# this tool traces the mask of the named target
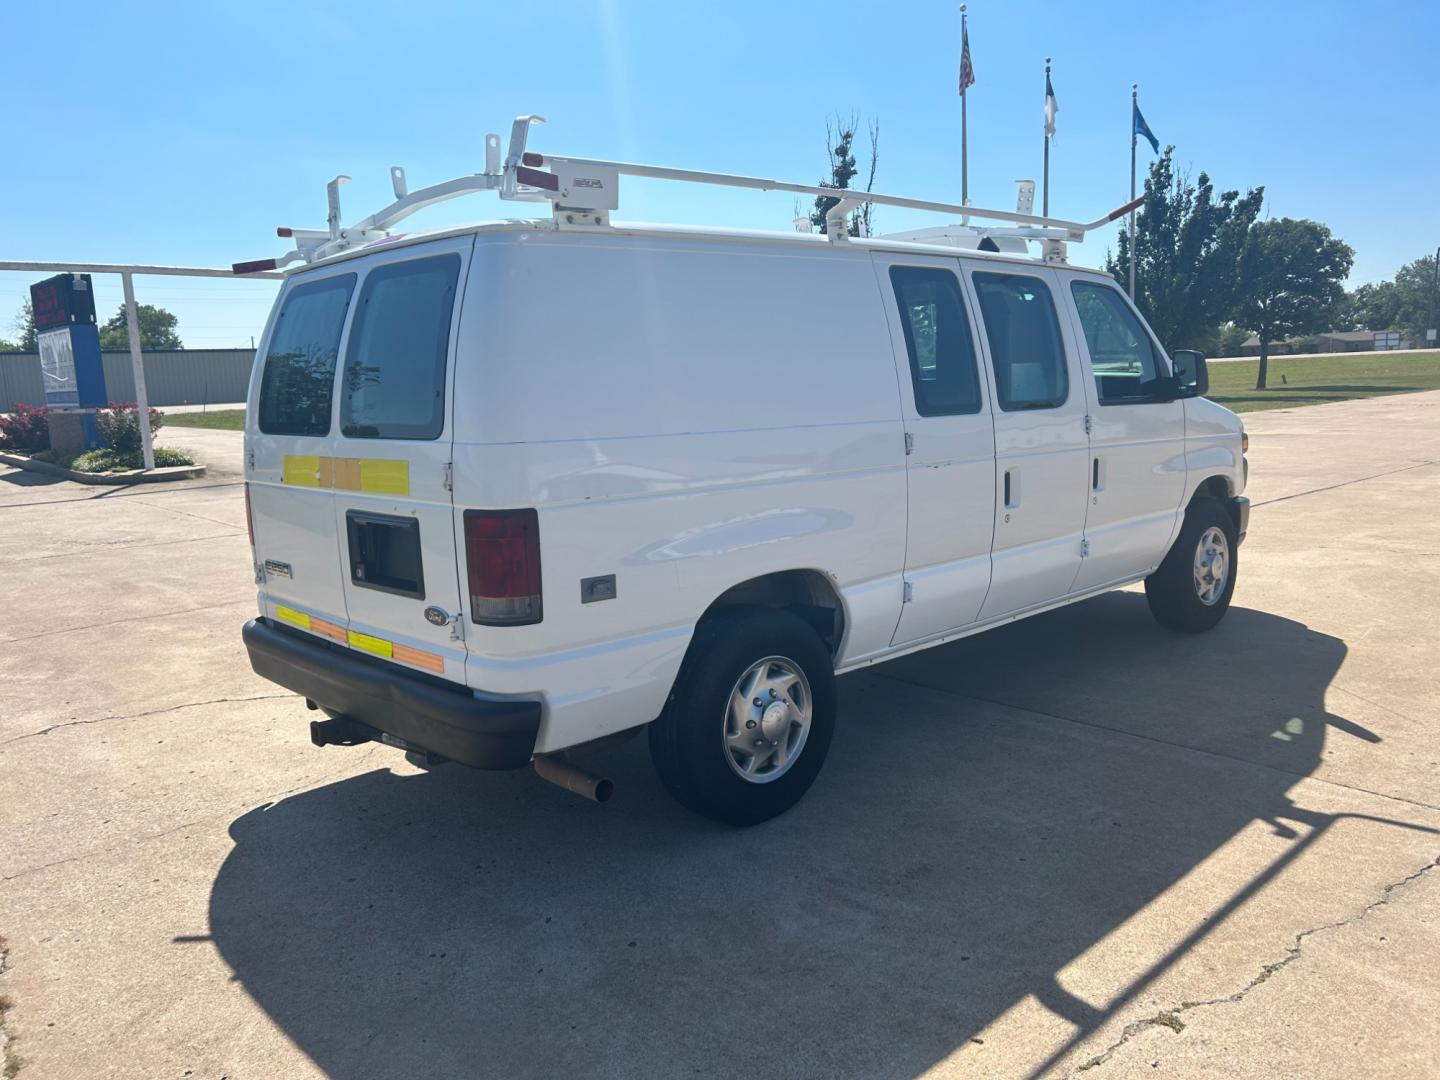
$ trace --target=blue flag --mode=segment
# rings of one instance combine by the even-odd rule
[[[1159,152],[1158,140],[1149,127],[1138,107],[1138,103],[1133,103],[1132,107],[1133,113],[1133,133],[1147,140],[1155,153]]]

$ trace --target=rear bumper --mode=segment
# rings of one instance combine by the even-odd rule
[[[1236,496],[1228,500],[1230,512],[1235,523],[1237,544],[1243,542],[1246,536],[1250,511],[1250,500],[1243,496]]]
[[[540,701],[509,697],[478,697],[468,690],[433,679],[278,626],[266,617],[247,621],[242,635],[255,673],[337,713],[343,714],[381,733],[455,761],[482,769],[510,769],[524,767],[531,759],[541,719]]]

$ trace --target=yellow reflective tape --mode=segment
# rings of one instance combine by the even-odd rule
[[[318,456],[306,455],[285,455],[283,459],[282,472],[282,482],[287,485],[313,487],[322,486],[320,476],[322,461],[329,461]]]
[[[385,459],[361,459],[359,463],[359,490],[366,492],[379,493],[405,496],[409,494],[409,462],[405,460]]]
[[[311,455],[284,455],[282,469],[282,482],[286,485],[325,488],[404,496],[409,495],[409,461],[401,459],[377,459],[339,458]]]
[[[307,614],[282,605],[276,605],[275,611],[277,619],[307,630],[311,629],[311,617]]]
[[[349,644],[353,647],[377,655],[388,658],[392,657],[392,643],[383,639],[363,634],[350,630],[348,634]]]

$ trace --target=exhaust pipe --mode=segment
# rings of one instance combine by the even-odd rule
[[[349,716],[342,715],[331,719],[310,721],[310,735],[312,743],[319,748],[330,745],[353,746],[376,740],[378,734],[375,729]]]
[[[614,783],[609,779],[587,771],[555,755],[537,755],[533,759],[534,769],[538,776],[568,791],[599,803],[605,802],[613,795]]]

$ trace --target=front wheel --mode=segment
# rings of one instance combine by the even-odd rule
[[[1145,580],[1145,591],[1150,610],[1158,622],[1172,630],[1194,633],[1209,630],[1218,623],[1228,609],[1235,585],[1237,566],[1237,542],[1234,522],[1222,504],[1213,497],[1196,498],[1187,510],[1179,536],[1159,568]]]
[[[702,815],[733,825],[754,825],[793,807],[813,783],[827,754],[834,728],[835,694],[833,664],[826,645],[809,625],[788,612],[756,609],[714,614],[700,626],[664,712],[650,727],[650,752],[661,781],[679,802]]]

